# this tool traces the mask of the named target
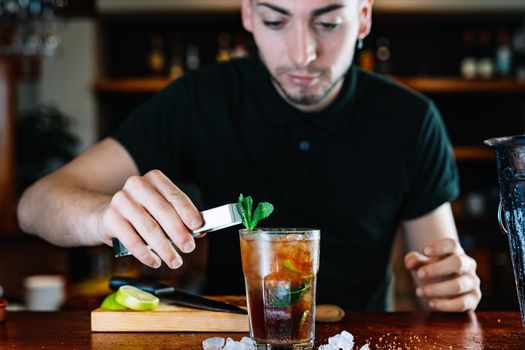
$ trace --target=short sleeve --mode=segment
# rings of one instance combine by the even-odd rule
[[[428,109],[421,123],[407,161],[409,184],[400,218],[405,220],[419,217],[428,213],[446,202],[454,200],[459,194],[459,177],[452,146],[445,128],[441,115],[433,103],[429,103]]]
[[[110,136],[115,139],[124,146],[134,160],[141,174],[144,174],[153,169],[159,169],[171,179],[184,179],[183,151],[185,135],[189,134],[187,119],[189,114],[187,94],[183,79],[179,79],[166,87],[148,101],[134,110],[128,117]]]

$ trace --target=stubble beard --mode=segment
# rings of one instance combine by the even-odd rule
[[[318,93],[314,95],[308,95],[308,88],[302,88],[298,95],[294,96],[287,91],[273,74],[270,74],[271,79],[274,84],[279,90],[282,94],[291,104],[299,106],[312,106],[318,104],[325,99],[344,78],[345,74],[343,74],[329,84],[325,87]]]
[[[309,106],[313,106],[323,101],[344,79],[351,66],[351,61],[341,75],[327,85],[318,93],[314,95],[308,95],[308,88],[302,88],[298,95],[293,95],[288,92],[276,77],[270,70],[261,54],[260,56],[261,60],[270,74],[270,79],[286,100],[293,105],[306,107]],[[305,70],[309,73],[318,74],[321,80],[326,77],[330,78],[330,73],[328,69],[312,68],[308,68]],[[289,72],[304,70],[299,67],[280,67],[276,69],[276,76],[283,75]]]

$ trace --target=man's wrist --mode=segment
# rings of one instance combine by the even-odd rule
[[[111,196],[103,195],[99,195],[96,201],[93,206],[89,211],[85,222],[87,223],[86,232],[83,232],[83,236],[81,240],[85,239],[86,241],[82,244],[93,245],[108,244],[109,239],[105,237],[106,234],[104,225],[103,224],[103,220],[104,214],[108,208],[111,200]]]

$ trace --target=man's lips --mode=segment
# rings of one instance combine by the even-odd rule
[[[311,75],[291,74],[287,74],[290,80],[296,85],[304,87],[308,87],[314,85],[319,80],[319,76],[317,75]]]

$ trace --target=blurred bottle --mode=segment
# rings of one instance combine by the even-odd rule
[[[489,30],[485,29],[480,31],[479,38],[479,57],[477,63],[477,72],[479,77],[483,79],[492,79],[494,76],[494,63],[493,56],[492,39],[492,35]]]
[[[7,301],[5,300],[3,300],[3,289],[1,285],[0,286],[0,323],[2,323],[6,318],[6,311]]]
[[[518,28],[514,34],[513,41],[514,56],[515,66],[515,75],[517,79],[521,80],[525,80],[525,18],[520,28]]]
[[[171,47],[171,51],[170,74],[170,79],[176,79],[184,74],[183,57],[183,52],[182,37],[178,36],[174,36]]]
[[[476,36],[475,31],[471,29],[466,29],[463,34],[463,56],[460,65],[460,69],[462,77],[469,80],[477,78],[476,40]]]
[[[388,38],[384,37],[379,37],[376,42],[376,60],[377,64],[376,67],[378,72],[382,73],[387,74],[391,73],[392,69],[391,56],[390,42]]]
[[[478,191],[472,191],[463,196],[464,208],[467,215],[474,218],[479,218],[485,216],[487,212],[487,199],[485,193]]]
[[[496,71],[499,76],[505,78],[509,77],[512,71],[512,51],[510,41],[510,36],[508,31],[505,27],[498,30],[497,37],[497,43],[498,45],[496,51]]]
[[[161,75],[164,73],[165,65],[164,41],[161,35],[154,35],[151,39],[151,50],[148,56],[148,59],[150,71],[153,75]]]
[[[231,53],[231,57],[234,58],[242,58],[248,56],[248,51],[246,45],[246,41],[244,35],[240,34],[236,34],[234,41],[234,47]]]
[[[189,70],[194,70],[199,68],[200,67],[200,63],[199,48],[197,44],[193,43],[187,46],[186,51],[186,68]]]
[[[232,56],[231,53],[231,37],[229,34],[225,33],[220,33],[218,37],[218,48],[216,56],[216,61],[219,62],[225,62],[230,60]]]

